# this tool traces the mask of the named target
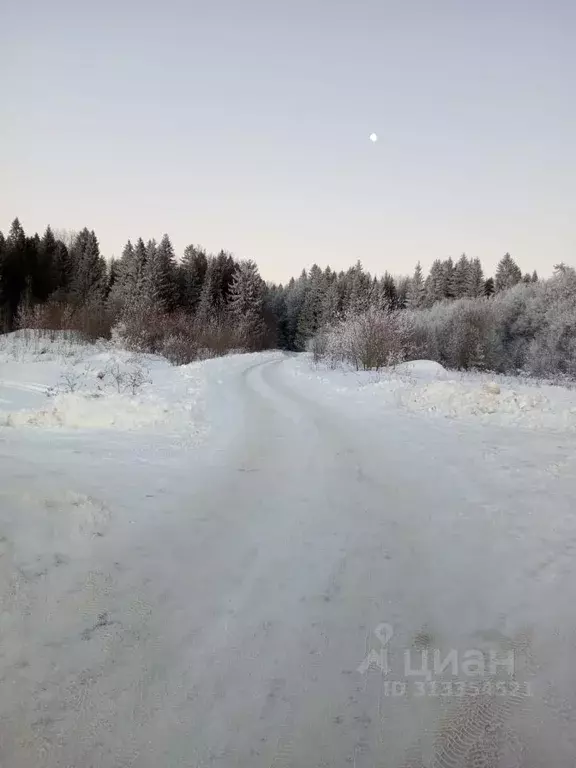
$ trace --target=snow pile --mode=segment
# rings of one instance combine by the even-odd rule
[[[415,413],[423,413],[440,417],[524,428],[576,431],[576,390],[534,380],[499,375],[448,371],[434,361],[421,360],[404,363],[387,370],[367,372],[339,369],[333,370],[324,365],[311,365],[309,359],[304,356],[292,364],[293,374],[310,380],[327,391],[361,400],[378,401],[378,406],[399,407]]]
[[[405,375],[415,379],[432,380],[446,380],[448,377],[448,373],[442,365],[432,360],[417,360],[396,365],[393,370],[398,375]]]
[[[524,426],[549,426],[576,427],[576,407],[568,410],[556,411],[549,399],[537,392],[520,392],[513,390],[502,390],[498,384],[491,382],[483,386],[473,381],[446,380],[408,388],[401,393],[401,401],[409,410],[436,412],[442,415],[454,418],[462,418],[468,416],[485,416],[494,415],[504,422],[518,423],[522,422]]]
[[[163,358],[153,355],[134,354],[105,342],[94,345],[79,342],[65,334],[40,335],[36,332],[21,331],[0,337],[0,427],[14,428],[25,427],[79,429],[149,430],[183,434],[197,438],[207,430],[206,399],[219,383],[250,365],[250,361],[259,362],[279,356],[277,352],[251,355],[240,354],[200,361],[176,368]]]
[[[78,429],[106,429],[129,430],[161,427],[189,431],[199,419],[202,406],[202,380],[185,377],[164,359],[149,355],[136,355],[106,343],[94,345],[76,342],[60,335],[50,338],[20,332],[0,338],[0,427],[56,427]]]
[[[179,422],[188,415],[189,420],[192,406],[179,405],[177,409],[165,403],[119,394],[96,395],[81,393],[60,394],[48,401],[44,407],[36,410],[23,410],[4,413],[0,412],[0,426],[16,427],[21,426],[81,428],[99,429],[112,427],[123,430],[127,430],[164,424],[170,421]]]

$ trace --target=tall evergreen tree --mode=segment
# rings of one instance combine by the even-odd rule
[[[202,326],[206,325],[220,317],[222,310],[221,298],[219,288],[219,278],[218,269],[214,256],[208,259],[206,272],[196,311],[196,320]]]
[[[443,300],[446,296],[446,277],[444,265],[440,259],[436,259],[431,266],[429,274],[425,282],[425,302],[426,306],[431,306],[437,302]]]
[[[397,308],[398,299],[395,281],[391,274],[386,271],[380,283],[381,293],[381,308],[385,310],[392,311]]]
[[[304,270],[296,281],[293,277],[287,286],[286,295],[286,325],[289,348],[299,350],[303,349],[299,345],[302,341],[298,337],[298,321],[304,302],[307,289],[308,276],[306,270]]]
[[[468,297],[475,298],[484,295],[485,285],[483,270],[480,260],[481,259],[475,258],[470,262],[469,270],[466,294]]]
[[[3,313],[9,330],[13,327],[14,321],[27,284],[27,246],[26,237],[20,221],[17,217],[12,223],[3,249],[2,272],[0,276],[0,284],[1,298],[0,303],[4,308]]]
[[[496,292],[509,289],[518,283],[522,280],[522,273],[520,269],[509,253],[506,253],[499,263],[497,269],[495,279],[495,288]]]
[[[369,273],[365,272],[359,259],[354,266],[348,270],[345,277],[346,293],[346,312],[352,315],[364,312],[369,308],[371,297],[371,277]]]
[[[152,241],[148,242],[146,261],[144,273],[144,289],[145,299],[148,305],[162,311],[168,311],[175,308],[176,300],[176,282],[175,278],[176,268],[174,252],[168,235],[164,235],[159,245]]]
[[[468,295],[470,276],[470,262],[466,255],[463,253],[454,268],[454,290],[455,298],[462,298]]]
[[[327,286],[322,298],[321,317],[321,326],[329,325],[337,321],[342,315],[342,300],[340,284],[337,279],[333,279]]]
[[[45,300],[58,288],[56,269],[56,264],[57,242],[50,226],[48,226],[39,244],[37,270],[33,287],[33,294],[41,301]]]
[[[320,326],[322,319],[323,302],[325,291],[325,285],[323,272],[318,265],[314,264],[311,268],[309,273],[303,302],[298,319],[297,331],[298,345],[301,348],[305,348],[308,340],[315,334]]]
[[[263,314],[264,304],[264,283],[259,274],[256,264],[252,261],[243,261],[235,271],[230,288],[228,305],[230,313],[235,322],[235,326],[238,331],[244,347],[248,349],[257,349],[261,348],[265,331],[265,326]]]
[[[103,300],[106,288],[106,264],[100,253],[98,241],[94,232],[84,228],[78,235],[72,248],[73,270],[70,286],[70,293],[73,303],[80,304],[97,303]]]
[[[408,294],[410,283],[410,278],[405,276],[400,277],[396,278],[397,302],[397,309],[404,309],[407,307],[408,299]]]
[[[414,271],[414,273],[409,283],[407,297],[407,307],[412,310],[422,308],[424,305],[425,292],[424,294],[424,281],[422,269],[420,262],[418,262]]]
[[[456,298],[455,269],[453,261],[451,257],[450,257],[443,262],[443,270],[444,274],[443,287],[444,298],[451,299]]]
[[[179,270],[179,277],[182,306],[187,310],[194,313],[197,308],[205,279],[208,261],[205,251],[201,248],[190,245],[185,248],[184,255]]]

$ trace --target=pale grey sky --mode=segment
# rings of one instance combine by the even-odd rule
[[[315,262],[341,269],[360,258],[370,271],[411,272],[417,259],[427,268],[435,257],[479,256],[488,270],[509,250],[524,269],[549,273],[554,262],[576,262],[576,2],[572,0],[321,0],[98,0],[0,0],[0,65],[3,113],[0,123],[0,227],[4,232],[17,214],[28,232],[53,227],[95,228],[105,255],[119,254],[127,238],[171,236],[178,253],[190,242],[231,250],[239,258],[255,258],[265,279],[283,280]],[[373,130],[380,142],[368,141]]]

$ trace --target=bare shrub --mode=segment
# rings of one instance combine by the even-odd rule
[[[172,314],[150,311],[143,308],[134,308],[124,313],[121,320],[114,329],[113,336],[115,342],[134,350],[162,355],[175,365],[187,364],[195,360],[223,355],[240,347],[238,332],[226,318],[202,322],[183,312],[177,312]]]
[[[106,306],[97,302],[80,306],[54,301],[49,301],[44,303],[31,306],[23,305],[19,310],[17,318],[17,328],[24,329],[40,330],[49,332],[72,331],[87,340],[110,339],[113,318],[112,314]]]

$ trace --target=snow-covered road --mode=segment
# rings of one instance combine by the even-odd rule
[[[296,373],[294,357],[267,354],[224,369],[206,397],[211,433],[200,445],[175,444],[169,434],[153,436],[145,446],[123,433],[111,433],[105,442],[86,431],[6,429],[0,433],[2,613],[0,617],[0,764],[9,768],[203,768],[207,766],[254,768],[393,768],[489,766],[568,767],[576,763],[576,492],[575,436],[438,420],[330,392]],[[33,526],[50,526],[51,549],[38,556]],[[479,653],[502,661],[495,681],[488,666],[478,678]],[[423,652],[430,674],[422,676]],[[26,516],[28,535],[17,525]]]

